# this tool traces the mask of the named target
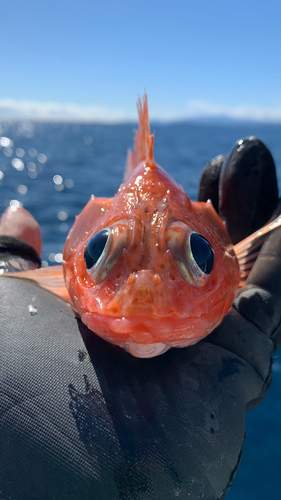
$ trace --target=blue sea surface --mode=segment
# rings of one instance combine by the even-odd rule
[[[45,266],[61,262],[63,246],[68,232],[74,222],[74,218],[83,208],[92,194],[103,197],[110,197],[115,194],[122,180],[127,151],[133,144],[132,128],[137,128],[137,124],[110,125],[90,124],[57,124],[24,122],[20,123],[0,123],[0,214],[8,205],[22,205],[33,214],[40,224],[44,243],[42,257]],[[276,162],[279,186],[281,182],[281,125],[235,123],[220,125],[193,123],[162,124],[151,124],[155,132],[155,160],[182,185],[191,199],[196,199],[200,175],[203,168],[217,154],[227,154],[237,140],[246,136],[255,135],[265,142],[271,151]],[[281,464],[281,357],[277,352],[273,368],[274,374],[272,386],[265,400],[254,410],[247,415],[247,428],[241,463],[232,488],[227,498],[231,500],[263,500],[267,498],[274,500],[280,499],[280,480],[278,472]]]

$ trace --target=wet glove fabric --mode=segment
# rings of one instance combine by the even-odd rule
[[[175,496],[198,499],[205,493],[205,498],[214,499],[221,498],[238,466],[245,429],[245,409],[265,395],[270,377],[270,355],[272,346],[270,339],[249,322],[245,339],[250,345],[253,360],[248,361],[248,346],[242,340],[237,348],[238,324],[241,320],[220,327],[223,339],[219,344],[208,340],[186,349],[173,349],[162,356],[149,360],[138,359],[92,335],[61,300],[31,284],[20,280],[5,278],[0,279],[1,297],[7,304],[1,316],[1,460],[0,477],[1,491],[15,499],[88,499],[92,498],[103,499],[169,499]],[[234,354],[222,341],[234,336],[236,348]],[[30,315],[29,308],[30,303],[37,308],[37,314]]]

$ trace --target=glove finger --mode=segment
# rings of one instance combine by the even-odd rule
[[[278,188],[275,164],[272,156],[270,152],[263,142],[256,138],[252,137],[238,140],[228,156],[222,167],[219,182],[219,214],[226,223],[227,229],[234,244],[242,240],[262,226],[268,221],[278,202]]]
[[[200,178],[198,196],[198,201],[205,202],[210,199],[216,211],[218,212],[219,202],[219,196],[218,192],[219,188],[219,180],[221,169],[226,158],[226,155],[218,155],[207,164],[204,168]]]

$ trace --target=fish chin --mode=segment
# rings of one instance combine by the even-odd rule
[[[169,346],[163,343],[145,344],[140,344],[133,342],[127,342],[120,346],[121,347],[135,357],[142,358],[151,358],[162,354],[168,350],[169,350],[171,346]]]
[[[200,324],[194,325],[192,319],[185,318],[177,321],[172,321],[167,318],[158,319],[158,320],[140,317],[128,318],[109,318],[93,313],[88,312],[81,315],[81,319],[86,326],[96,334],[111,343],[120,346],[135,357],[148,358],[160,355],[172,347],[186,347],[196,343],[201,340],[212,331],[215,324],[200,318]]]
[[[144,344],[139,344],[135,342],[127,342],[120,346],[125,350],[135,357],[142,358],[150,358],[158,356],[164,353],[172,347],[176,347],[180,348],[187,347],[196,343],[202,339],[189,339],[189,340],[174,342],[173,346],[162,343]]]

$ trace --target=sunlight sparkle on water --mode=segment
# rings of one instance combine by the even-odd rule
[[[15,152],[18,157],[21,158],[25,155],[25,151],[21,148],[17,148]]]
[[[47,162],[47,156],[45,154],[41,153],[39,154],[38,154],[37,158],[40,163],[43,164]]]
[[[2,145],[2,147],[6,148],[10,147],[9,148],[13,147],[14,144],[12,140],[7,137],[0,137],[0,148]]]
[[[13,150],[9,147],[5,147],[3,151],[3,152],[6,157],[10,157],[13,153]]]
[[[29,156],[33,158],[35,158],[37,156],[38,152],[35,148],[30,148],[28,151]]]
[[[36,179],[38,174],[37,173],[36,171],[30,171],[32,172],[28,172],[28,176],[32,179]]]
[[[84,138],[84,143],[87,145],[91,145],[93,143],[93,139],[90,135],[86,135]]]
[[[21,171],[24,169],[24,163],[18,158],[13,158],[11,161],[12,166],[16,169],[16,170]]]
[[[63,211],[59,211],[57,214],[57,218],[62,221],[63,221],[67,220],[68,216],[67,212]]]
[[[55,185],[54,188],[55,186],[56,191],[60,191],[59,192],[63,190],[64,188],[63,180],[62,176],[58,175],[56,175],[53,177],[53,181]]]
[[[62,263],[63,259],[63,257],[62,253],[50,253],[48,257],[49,261],[51,262]]]
[[[63,180],[63,179],[60,175],[56,175],[53,177],[53,181],[55,185],[59,185],[62,184]]]
[[[63,259],[63,254],[61,253],[57,253],[56,255],[55,253],[55,257],[54,259],[56,263],[62,263]]]
[[[27,193],[28,189],[26,185],[20,185],[17,187],[17,191],[21,194],[23,195]]]
[[[71,189],[74,185],[74,181],[71,179],[66,179],[65,182],[65,186],[69,189]]]
[[[60,224],[59,229],[61,232],[67,232],[69,229],[69,225],[66,223],[64,222]]]
[[[9,206],[13,208],[21,208],[23,206],[21,202],[17,200],[12,200],[7,203],[9,204],[5,206]]]
[[[32,172],[36,171],[36,164],[33,162],[28,162],[27,165],[27,169],[30,171],[28,172]]]

